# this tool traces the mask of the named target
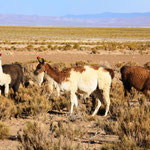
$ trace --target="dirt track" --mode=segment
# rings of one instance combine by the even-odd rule
[[[2,60],[3,64],[11,63],[16,62],[26,63],[27,62],[36,61],[36,58],[38,55],[44,58],[49,61],[57,63],[61,62],[66,63],[74,63],[78,61],[84,61],[86,62],[99,64],[102,62],[107,62],[112,66],[119,62],[128,62],[130,61],[135,62],[140,65],[142,65],[150,61],[150,55],[145,55],[147,54],[142,55],[138,54],[106,54],[90,54],[89,52],[71,51],[66,51],[60,52],[62,51],[42,52],[18,52],[12,51],[14,52],[9,52],[5,51],[4,53],[3,51],[3,56]]]

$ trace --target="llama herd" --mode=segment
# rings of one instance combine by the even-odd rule
[[[60,95],[60,91],[69,91],[70,93],[71,108],[70,112],[72,115],[73,111],[74,105],[77,107],[78,106],[77,93],[82,93],[84,99],[88,97],[94,92],[96,93],[96,98],[98,101],[98,103],[92,115],[92,116],[96,115],[101,105],[101,100],[103,99],[106,103],[105,117],[106,116],[107,116],[109,110],[110,102],[110,91],[112,83],[112,81],[114,77],[114,71],[111,69],[94,65],[77,66],[77,67],[66,68],[60,71],[60,70],[51,66],[50,64],[46,63],[44,59],[38,56],[37,59],[39,63],[36,67],[34,74],[35,76],[40,75],[40,80],[39,85],[41,86],[42,83],[44,78],[44,75],[48,76],[48,80],[51,90],[53,90],[53,86],[55,86],[59,97]],[[128,96],[130,92],[132,87],[133,87],[137,90],[142,92],[146,95],[148,94],[147,93],[150,89],[150,69],[142,67],[128,66],[123,66],[120,70],[121,74],[121,78],[124,88],[124,96]],[[8,97],[9,88],[12,88],[14,91],[14,97],[19,88],[20,83],[23,83],[23,70],[20,64],[14,64],[2,65],[1,58],[2,54],[0,54],[0,85],[1,89],[6,97]],[[1,95],[1,90],[0,93]]]

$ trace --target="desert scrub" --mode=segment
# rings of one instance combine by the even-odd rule
[[[52,140],[49,134],[49,133],[44,125],[44,124],[39,123],[35,122],[28,122],[26,126],[21,133],[20,131],[18,136],[20,143],[21,141],[22,146],[18,148],[21,150],[23,149],[24,150],[35,150],[33,149],[40,150],[51,150],[52,148]]]
[[[79,49],[80,48],[80,44],[78,43],[74,43],[73,48],[75,49]]]
[[[91,48],[91,53],[89,54],[97,54],[98,52],[99,51],[95,48]]]
[[[150,136],[149,138],[150,132],[150,105],[147,105],[147,101],[145,96],[138,98],[139,103],[137,102],[140,105],[128,106],[127,103],[127,99],[123,97],[123,88],[121,84],[118,83],[114,85],[111,91],[111,100],[110,113],[111,119],[106,121],[104,127],[105,131],[109,134],[114,134],[119,136],[121,141],[121,143],[116,144],[116,147],[120,147],[120,149],[125,149],[123,148],[130,149],[136,149],[141,148],[146,149],[150,148]],[[135,97],[139,94],[137,94],[133,97]]]
[[[16,108],[14,101],[11,99],[5,98],[7,97],[0,96],[0,120],[11,119],[9,118],[14,117],[17,111]]]
[[[121,114],[117,117],[117,121],[114,125],[114,121],[108,122],[106,123],[110,130],[113,134],[119,135],[121,142],[114,145],[116,148],[117,149],[124,149],[122,150],[129,149],[149,149],[150,147],[150,125],[150,110],[149,106],[143,105],[140,107],[135,108],[133,105],[131,108],[125,107],[124,109],[122,108],[121,107],[119,113]],[[108,127],[107,130],[108,132]]]
[[[52,94],[51,95],[49,98],[51,107],[52,110],[56,110],[61,111],[64,109],[67,110],[65,109],[69,110],[70,108],[70,98],[69,93],[65,92],[64,94],[59,97],[55,96],[55,92]]]
[[[42,45],[39,47],[38,46],[38,51],[46,51],[47,49],[47,47]]]
[[[59,148],[66,149],[83,149],[80,144],[73,144],[74,141],[81,138],[85,135],[86,132],[84,131],[87,129],[83,129],[79,127],[80,128],[76,128],[74,124],[65,120],[63,120],[55,121],[51,120],[50,125],[50,132],[54,139],[52,140],[57,140],[59,144]]]
[[[1,121],[0,123],[0,139],[3,139],[1,140],[8,138],[10,134],[9,133],[9,128],[5,126]]]
[[[70,44],[66,44],[63,48],[63,50],[71,50],[72,48],[72,46]]]
[[[111,90],[111,97],[110,114],[110,118],[106,120],[104,124],[102,121],[98,121],[97,126],[100,128],[104,129],[107,134],[119,135],[118,136],[121,141],[120,143],[110,144],[108,148],[108,145],[102,145],[103,149],[121,149],[125,150],[126,149],[149,149],[150,147],[150,105],[149,105],[145,96],[140,96],[142,97],[138,98],[137,105],[127,106],[127,100],[129,99],[124,98],[123,93],[123,89],[122,84],[118,83],[114,84]],[[136,97],[140,94],[137,94],[133,97]]]
[[[30,44],[26,46],[26,48],[29,52],[30,51],[34,49],[34,46],[31,44]]]
[[[84,61],[76,61],[75,66],[83,66],[89,64]],[[72,64],[71,66],[73,66]]]
[[[52,126],[54,125],[54,121],[53,123],[50,123],[50,129],[48,132],[48,127],[41,123],[35,122],[28,122],[26,127],[24,128],[22,132],[21,131],[18,133],[18,137],[20,142],[22,145],[22,146],[18,148],[21,150],[31,149],[48,150],[53,150],[53,149],[57,150],[61,149],[65,149],[69,150],[70,149],[74,149],[76,150],[81,148],[80,144],[72,145],[72,140],[69,139],[73,136],[71,136],[68,140],[68,136],[70,136],[70,128],[69,131],[65,129],[68,129],[68,125],[67,124],[65,128],[62,124],[62,122],[57,124],[56,126]],[[76,131],[71,130],[73,135],[76,135]],[[55,138],[55,136],[54,131],[58,137],[58,134],[60,137]],[[78,134],[80,134],[79,132]]]
[[[1,26],[0,28],[1,36],[0,34],[0,39],[4,41],[19,39],[20,40],[24,40],[29,41],[34,40],[43,41],[48,39],[52,40],[54,39],[58,39],[55,37],[59,37],[61,39],[70,39],[70,35],[71,35],[71,39],[82,38],[89,38],[89,40],[92,36],[92,40],[94,38],[111,38],[112,40],[112,37],[117,38],[121,38],[144,39],[142,38],[149,39],[150,37],[150,29],[148,28],[108,28],[94,27],[96,28],[90,27],[66,27],[68,28],[62,27],[29,27],[7,26]],[[32,37],[36,37],[36,39],[34,38]]]
[[[16,47],[15,46],[11,46],[10,49],[12,50],[16,50]]]
[[[35,86],[32,85],[27,88],[20,88],[20,89],[17,96],[16,97],[17,108],[17,112],[16,116],[19,117],[25,117],[31,115],[29,116],[34,116],[42,112],[46,112],[51,109],[51,103],[49,103],[49,101],[46,97],[46,96],[45,92],[43,92],[41,87],[39,90],[39,87]]]
[[[149,138],[150,132],[150,106],[148,106],[143,104],[139,107],[135,108],[133,107],[129,109],[126,109],[123,111],[118,119],[119,125],[119,133],[118,133],[121,138],[122,136],[122,141],[126,144],[130,141],[132,142],[131,145],[132,146],[134,146],[134,144],[132,143],[136,143],[135,146],[149,149],[150,147],[150,136]]]

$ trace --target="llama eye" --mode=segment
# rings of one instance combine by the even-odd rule
[[[38,66],[37,69],[41,69],[41,66]]]

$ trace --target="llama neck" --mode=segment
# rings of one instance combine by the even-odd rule
[[[0,73],[3,73],[2,66],[1,56],[0,58]]]
[[[48,64],[46,64],[45,67],[45,69],[48,75],[54,80],[58,83],[60,83],[60,72],[57,70],[53,68]]]

